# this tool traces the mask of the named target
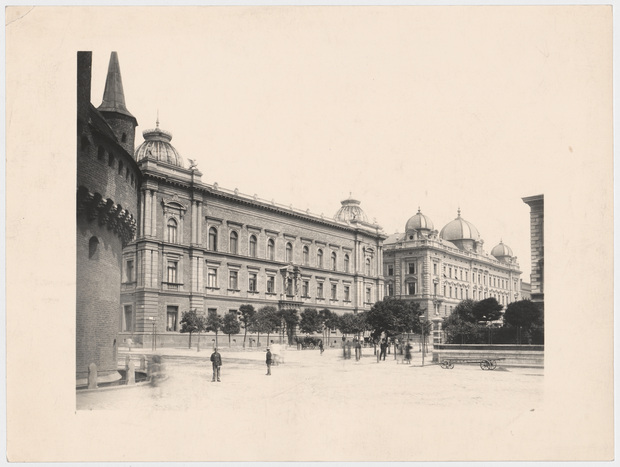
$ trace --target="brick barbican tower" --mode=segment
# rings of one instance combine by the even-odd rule
[[[76,384],[81,387],[86,384],[90,364],[95,363],[98,371],[98,382],[110,382],[120,378],[117,368],[117,337],[120,321],[120,300],[122,247],[134,238],[136,230],[136,218],[141,177],[140,171],[133,157],[136,120],[126,108],[117,53],[112,51],[102,105],[97,110],[91,103],[91,52],[78,52],[77,83],[77,232],[76,253],[77,263],[76,316]]]

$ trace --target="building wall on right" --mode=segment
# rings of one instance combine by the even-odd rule
[[[523,201],[530,206],[530,232],[531,254],[531,300],[544,310],[544,194],[521,198]]]

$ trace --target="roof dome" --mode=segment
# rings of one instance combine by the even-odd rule
[[[163,162],[183,168],[183,160],[179,153],[170,143],[172,138],[172,134],[159,128],[159,121],[156,121],[156,129],[151,129],[143,131],[143,136],[145,140],[135,151],[135,157],[136,161],[148,158]]]
[[[491,255],[497,258],[506,257],[512,257],[513,253],[510,247],[506,245],[500,240],[500,243],[494,247],[491,251]]]
[[[334,220],[348,222],[353,220],[360,221],[368,223],[368,219],[365,213],[360,207],[361,201],[353,199],[350,194],[350,196],[348,199],[341,201],[342,206],[336,213],[334,216]]]
[[[480,238],[479,232],[475,226],[469,222],[460,217],[460,208],[458,211],[458,217],[444,226],[440,233],[440,237],[447,241],[464,240],[479,240]]]
[[[434,225],[432,221],[429,217],[422,214],[420,208],[418,208],[418,212],[408,220],[406,224],[405,231],[416,230],[434,230]]]

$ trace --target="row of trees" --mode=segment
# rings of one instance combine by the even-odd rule
[[[511,343],[522,344],[544,344],[544,314],[531,300],[522,300],[510,303],[505,310],[501,324],[496,321],[502,316],[501,310],[504,308],[492,297],[480,301],[464,300],[459,303],[448,317],[444,319],[443,324],[447,343],[459,344],[486,343],[507,344]]]
[[[220,332],[229,336],[229,346],[231,343],[231,336],[244,330],[243,346],[246,346],[248,332],[256,335],[260,344],[260,334],[266,335],[268,343],[271,334],[278,333],[285,335],[289,344],[293,345],[296,329],[303,334],[322,334],[324,340],[329,340],[333,330],[337,330],[345,336],[351,335],[361,339],[367,331],[374,340],[402,334],[418,333],[422,331],[421,317],[423,313],[418,303],[387,297],[382,301],[375,303],[371,310],[357,313],[350,312],[339,315],[327,309],[306,308],[299,312],[294,309],[278,309],[272,306],[266,306],[257,310],[250,304],[242,305],[237,312],[230,312],[222,317],[212,310],[205,317],[194,309],[183,313],[180,332],[189,334],[190,349],[193,333],[210,332],[216,333],[216,342]],[[426,322],[427,328],[431,324]]]

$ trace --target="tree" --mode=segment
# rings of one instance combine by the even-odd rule
[[[248,329],[251,328],[252,322],[256,313],[256,312],[253,306],[249,304],[245,304],[240,306],[239,310],[240,314],[240,320],[242,324],[244,329],[244,334],[243,347],[245,350],[246,344],[246,340]]]
[[[278,313],[281,320],[286,330],[289,345],[293,345],[294,336],[295,328],[299,321],[299,317],[296,309],[280,309]]]
[[[443,328],[446,335],[446,339],[448,343],[459,343],[461,344],[477,342],[480,327],[478,326],[476,318],[473,311],[477,303],[475,300],[467,299],[460,302],[454,309],[449,316],[444,319],[443,324]]]
[[[218,345],[218,334],[222,326],[222,318],[218,315],[216,310],[210,310],[206,319],[206,323],[205,330],[208,332],[214,332],[216,336],[216,348]]]
[[[258,333],[258,345],[260,345],[260,332],[267,334],[267,340],[269,344],[269,337],[271,333],[275,332],[280,322],[280,317],[276,308],[272,306],[266,306],[259,309],[255,316],[252,326],[253,331]]]
[[[493,297],[492,297],[476,302],[472,309],[472,313],[476,320],[477,321],[486,321],[488,324],[492,321],[498,320],[501,316],[501,311],[504,307],[497,302],[497,300]]]
[[[324,335],[327,334],[328,343],[331,336],[331,329],[338,329],[338,315],[332,312],[329,309],[325,308],[319,311],[319,315],[322,323]]]
[[[229,347],[231,347],[231,335],[240,333],[240,324],[236,312],[230,312],[224,316],[222,324],[222,332],[229,335]]]
[[[299,328],[300,332],[309,334],[321,331],[322,329],[322,325],[319,313],[315,308],[305,308],[301,314],[301,320],[300,318]]]
[[[382,300],[375,303],[367,313],[366,318],[367,328],[373,331],[371,335],[375,340],[379,339],[382,335],[389,338],[399,334],[420,331],[420,317],[423,313],[418,303],[399,299],[391,297],[386,297]]]
[[[534,303],[529,300],[520,300],[509,304],[504,315],[504,326],[511,326],[517,328],[517,343],[521,344],[521,331],[525,331],[528,341],[530,341],[532,332],[534,329],[538,330],[543,327],[543,313]]]
[[[200,332],[204,330],[205,323],[204,316],[198,314],[196,308],[182,313],[182,318],[180,322],[181,326],[180,333],[189,333],[189,343],[188,348],[192,349],[191,348],[192,344],[192,334],[195,332]]]
[[[359,336],[359,334],[363,332],[365,328],[365,318],[363,314],[359,313],[355,314],[355,313],[350,312],[342,315],[339,318],[337,327],[343,335],[349,334],[353,334]]]

